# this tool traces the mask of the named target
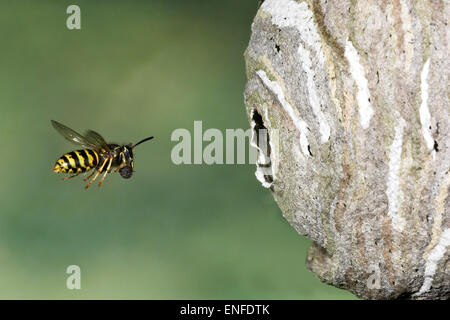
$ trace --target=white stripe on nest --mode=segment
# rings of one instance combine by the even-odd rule
[[[448,246],[450,246],[450,228],[447,228],[442,232],[439,243],[435,246],[431,252],[426,260],[424,277],[425,277],[423,284],[419,291],[413,295],[418,296],[429,291],[432,285],[433,279],[437,269],[437,265],[443,257],[446,252]]]
[[[431,122],[431,117],[430,112],[428,106],[428,90],[429,86],[427,80],[429,72],[430,59],[428,58],[423,67],[421,74],[421,105],[419,111],[420,119],[422,127],[422,131],[426,145],[429,151],[433,151],[432,152],[434,160],[435,155],[434,146],[434,140],[431,134],[431,128],[430,130]]]
[[[400,181],[399,177],[401,166],[401,161],[403,141],[403,133],[406,122],[397,112],[396,116],[395,127],[395,136],[390,148],[389,157],[389,169],[387,179],[387,183],[386,194],[388,198],[388,214],[391,219],[392,227],[399,232],[403,231],[405,224],[405,219],[398,213],[401,202],[401,198]]]
[[[369,127],[371,118],[374,112],[371,106],[370,100],[370,94],[368,86],[368,80],[366,79],[364,69],[360,62],[359,56],[351,41],[347,40],[344,54],[348,61],[350,66],[350,71],[351,75],[357,86],[357,100],[359,108],[359,113],[361,126],[365,129]]]

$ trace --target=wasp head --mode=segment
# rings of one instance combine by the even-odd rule
[[[122,147],[121,150],[120,163],[126,163],[120,170],[119,168],[119,172],[122,177],[126,179],[130,178],[132,176],[134,167],[133,148],[140,144],[149,140],[153,139],[153,136],[146,138],[133,145],[129,144]]]
[[[120,153],[120,163],[125,163],[125,165],[120,169],[119,170],[120,175],[124,178],[127,179],[131,177],[133,173],[134,164],[133,153],[131,145],[127,145],[120,148],[122,149]]]

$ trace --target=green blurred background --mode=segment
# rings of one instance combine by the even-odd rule
[[[0,298],[125,299],[341,299],[354,298],[351,294],[321,283],[305,266],[305,257],[310,241],[296,233],[285,220],[269,192],[260,186],[254,176],[255,165],[173,165],[169,156],[175,143],[170,141],[171,132],[178,127],[193,130],[193,120],[202,120],[204,129],[248,128],[243,101],[243,92],[246,81],[243,54],[248,42],[252,20],[257,8],[257,0],[151,1],[2,1],[0,7],[0,127],[2,134],[2,178],[0,182],[1,209],[0,218]],[[124,180],[117,174],[108,176],[100,190],[95,184],[86,192],[81,177],[64,182],[50,170],[59,156],[76,148],[58,135],[50,125],[50,119],[55,119],[79,131],[91,128],[101,133],[111,142],[133,142],[152,134],[156,139],[136,149],[136,173],[132,179]],[[81,31],[66,29],[66,7],[77,3],[81,8]],[[65,269],[72,263],[81,267],[81,290],[67,290]]]

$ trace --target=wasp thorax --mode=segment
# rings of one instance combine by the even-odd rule
[[[131,166],[125,166],[120,169],[119,170],[120,175],[125,179],[129,179],[132,176],[133,172],[133,168],[132,170]]]

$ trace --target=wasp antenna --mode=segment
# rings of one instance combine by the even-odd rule
[[[142,143],[152,139],[155,137],[152,136],[147,138],[146,138],[140,141],[131,147],[132,148],[133,148]]]

